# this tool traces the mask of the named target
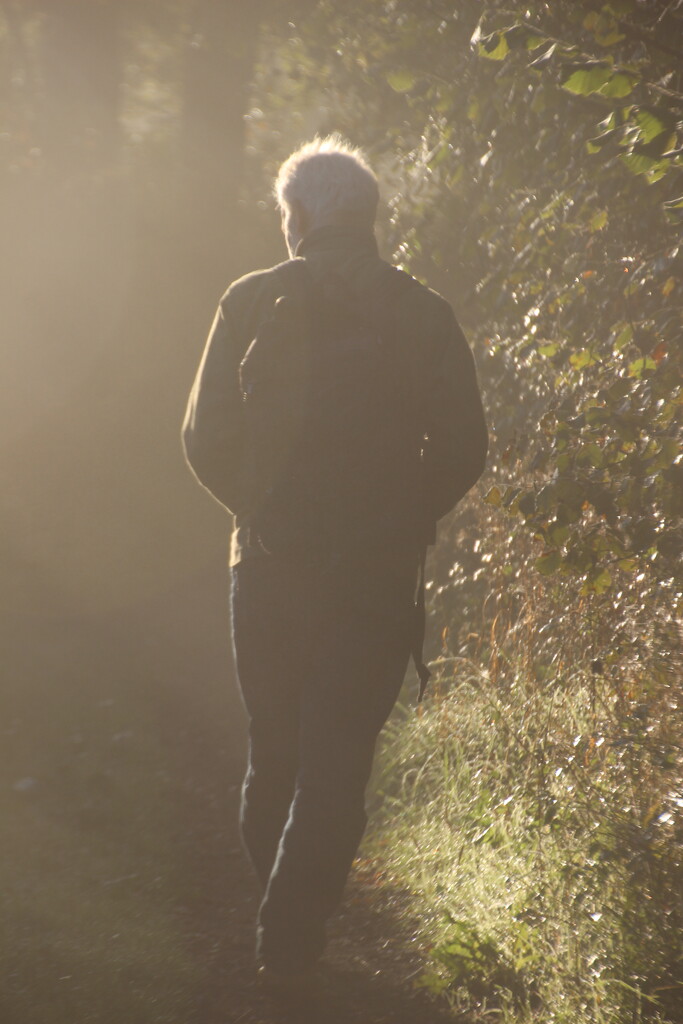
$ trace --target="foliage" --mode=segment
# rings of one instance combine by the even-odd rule
[[[365,854],[380,857],[392,883],[417,894],[424,913],[420,939],[431,952],[431,965],[421,979],[426,988],[448,995],[454,1006],[482,1022],[492,1013],[511,1023],[536,1019],[552,1022],[680,1020],[683,860],[681,853],[682,804],[676,767],[680,735],[679,692],[668,677],[648,666],[625,685],[609,673],[575,666],[569,649],[551,669],[539,659],[535,635],[545,607],[553,624],[559,611],[551,582],[530,574],[511,621],[500,615],[492,638],[469,657],[442,657],[436,694],[420,717],[407,714],[393,723],[385,742],[379,786],[383,795],[382,812]]]
[[[273,35],[257,77],[249,144],[269,173],[292,146],[315,131],[341,130],[367,148],[382,177],[390,211],[379,230],[394,259],[450,297],[474,346],[494,441],[487,480],[445,525],[431,566],[430,607],[441,693],[420,719],[399,724],[384,753],[388,846],[380,851],[398,881],[422,895],[426,934],[436,941],[430,985],[450,991],[458,1004],[531,1017],[538,998],[547,1021],[675,1019],[680,994],[681,870],[680,620],[683,604],[683,465],[680,446],[683,411],[680,296],[681,138],[683,107],[680,4],[622,0],[569,3],[415,0],[337,6],[323,0],[291,28],[285,47]],[[515,941],[531,958],[517,961]]]
[[[478,1021],[494,1011],[510,1024],[535,1019],[552,1022],[680,1020],[683,905],[683,804],[681,782],[681,657],[671,653],[667,622],[648,622],[651,606],[646,597],[639,615],[610,613],[602,595],[579,595],[579,583],[541,576],[528,563],[511,588],[505,585],[507,564],[485,564],[489,603],[468,621],[471,632],[456,654],[447,646],[433,664],[437,676],[430,702],[419,717],[405,711],[385,737],[379,786],[383,802],[367,853],[380,858],[392,882],[414,893],[424,915],[420,938],[432,957],[421,982]],[[501,550],[507,537],[506,515],[491,507],[487,525],[490,550]],[[477,511],[474,497],[465,512]]]
[[[543,543],[537,569],[580,577],[586,591],[609,589],[615,564],[671,588],[671,600],[681,600],[683,537],[683,473],[679,444],[682,415],[680,327],[680,138],[682,101],[671,31],[681,27],[675,4],[655,11],[633,0],[609,4],[443,4],[397,0],[338,14],[325,2],[299,27],[307,45],[292,38],[296,74],[286,60],[261,80],[288,111],[309,87],[323,81],[321,129],[340,126],[371,148],[380,166],[399,160],[387,236],[397,258],[451,295],[480,352],[481,370],[499,448],[492,461],[493,474],[516,485],[491,489],[489,500],[518,515]],[[532,475],[521,481],[519,458]],[[512,466],[499,465],[503,450]]]

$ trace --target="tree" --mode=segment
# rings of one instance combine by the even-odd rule
[[[678,344],[680,181],[681,71],[675,58],[682,17],[678,4],[651,5],[629,0],[605,4],[479,3],[397,1],[336,12],[326,1],[296,30],[302,41],[292,62],[303,68],[327,112],[321,119],[367,144],[380,166],[395,167],[396,193],[388,198],[392,214],[385,233],[396,257],[448,294],[475,339],[498,445],[489,500],[520,517],[544,545],[535,564],[540,572],[575,575],[586,592],[608,590],[614,572],[642,572],[681,595],[683,539],[682,467],[679,458],[681,354]],[[302,88],[295,70],[289,68],[291,94]]]

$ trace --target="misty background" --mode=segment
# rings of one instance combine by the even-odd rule
[[[218,300],[232,278],[285,256],[273,205],[244,195],[244,134],[263,3],[7,0],[0,5],[0,176],[2,345],[0,351],[1,564],[3,716],[2,794],[8,843],[4,874],[3,1019],[6,1023],[70,1019],[164,1020],[162,1000],[183,1018],[177,990],[189,955],[173,960],[191,905],[205,922],[225,911],[219,895],[228,855],[226,835],[244,755],[244,721],[231,666],[227,559],[231,518],[196,485],[182,459],[180,429],[186,398]]]

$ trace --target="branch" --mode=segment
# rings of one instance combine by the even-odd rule
[[[583,59],[588,61],[605,62],[605,55],[599,55],[580,49],[578,45],[552,35],[538,25],[525,18],[523,24],[550,43],[554,43],[560,48],[575,55],[579,59]],[[612,67],[615,72],[626,74],[636,78],[645,88],[653,90],[670,98],[675,99],[683,103],[683,94],[649,81],[640,73],[631,68],[615,62]],[[640,35],[641,30],[620,21],[619,26],[626,28],[632,28],[634,33],[638,34],[641,41],[655,45],[677,59],[679,63],[683,63],[683,52],[666,47],[665,44],[659,44],[657,40],[651,39],[647,33]],[[503,9],[494,12],[498,15],[513,17],[519,22],[519,11]]]
[[[653,46],[676,59],[679,67],[683,64],[683,51],[670,47],[656,38],[652,30],[648,31],[633,25],[629,22],[623,21],[618,21],[619,26],[624,33],[630,37],[651,46]]]

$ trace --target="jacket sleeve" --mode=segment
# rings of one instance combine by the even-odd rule
[[[242,354],[230,310],[229,291],[221,302],[216,313],[191,391],[182,429],[182,441],[186,459],[199,482],[222,504],[231,512],[239,512],[244,492],[243,413],[239,382],[239,365]]]
[[[484,471],[488,444],[488,435],[472,352],[449,306],[444,301],[441,313],[445,342],[431,391],[428,407],[428,441],[425,448],[424,465],[427,491],[433,516],[436,521],[450,511],[476,482]]]

